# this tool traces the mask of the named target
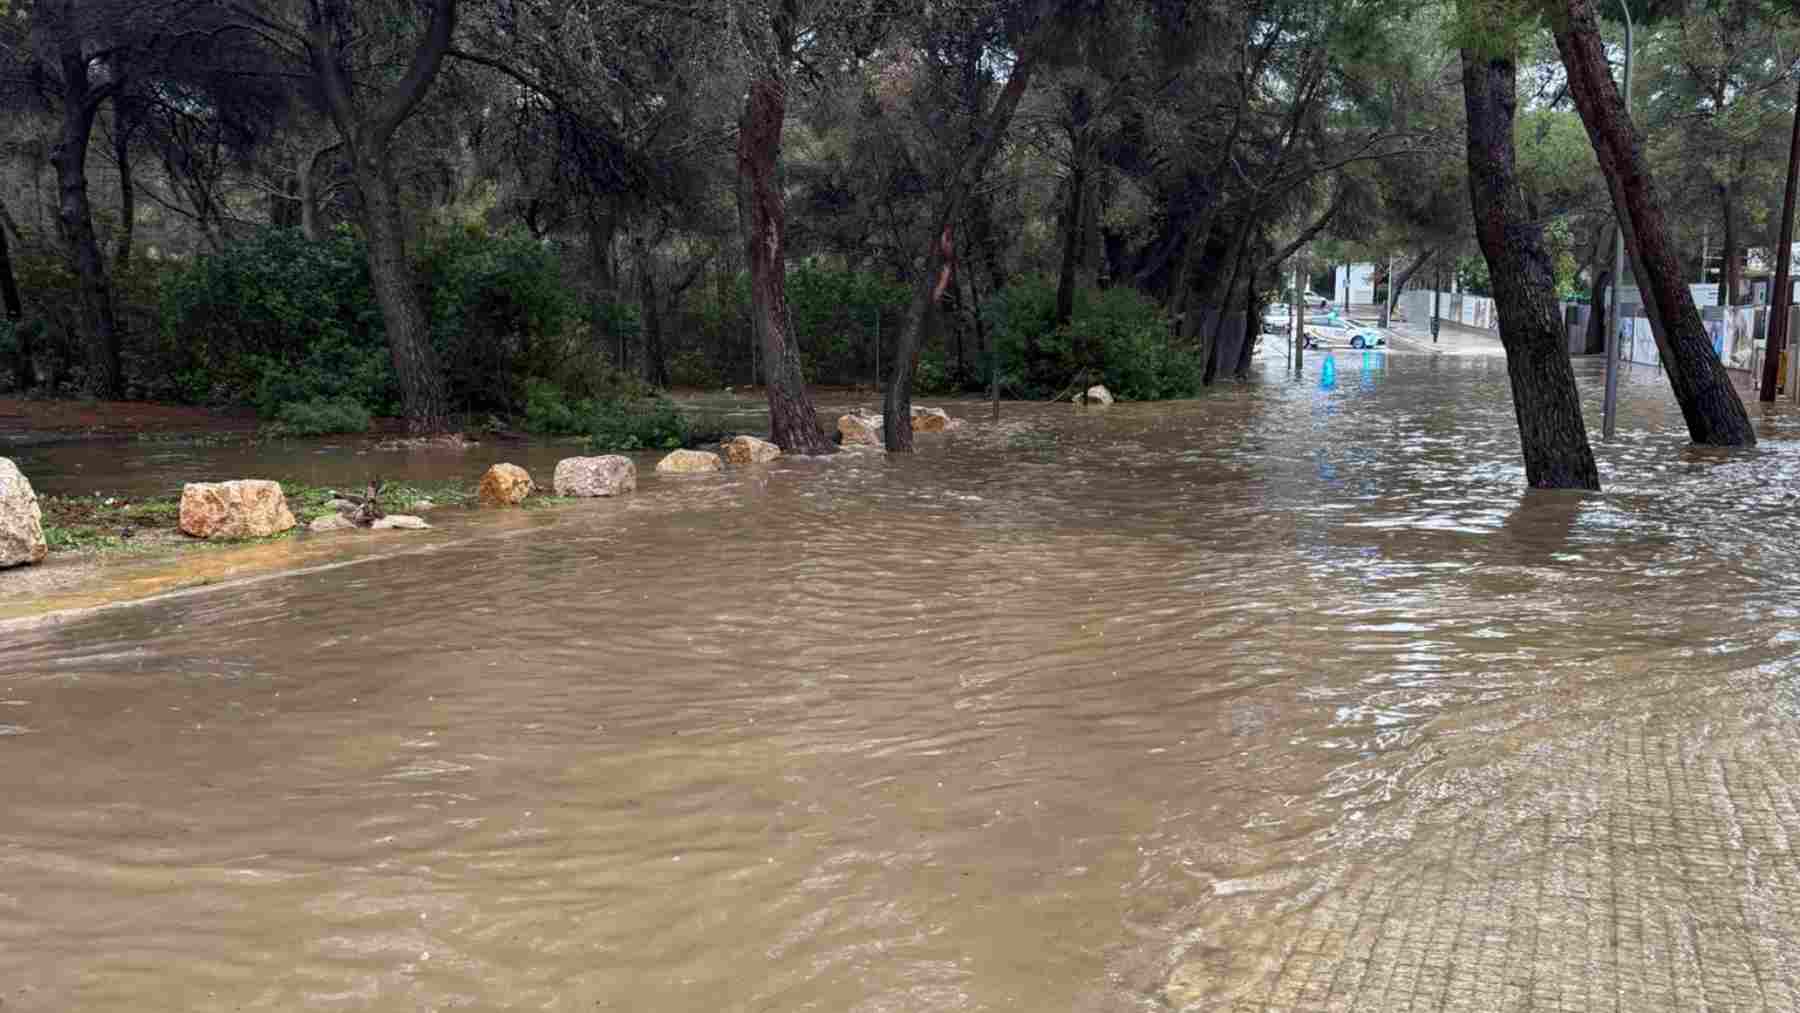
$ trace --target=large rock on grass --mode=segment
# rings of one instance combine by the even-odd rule
[[[637,484],[636,464],[629,458],[621,455],[596,456],[565,458],[558,462],[554,471],[553,486],[556,495],[570,497],[607,497],[635,491]]]
[[[514,506],[523,502],[535,488],[530,476],[524,468],[508,463],[499,463],[490,467],[481,479],[478,491],[479,502],[485,506]]]
[[[766,463],[780,457],[782,452],[777,445],[753,436],[739,435],[720,444],[721,451],[726,461],[734,465],[745,465]]]
[[[41,562],[47,554],[47,546],[42,527],[41,510],[34,491],[29,482],[10,459],[0,458],[0,568]]]
[[[719,455],[711,452],[681,449],[671,452],[656,464],[656,472],[666,474],[700,474],[720,471],[723,464]]]
[[[236,539],[266,537],[289,530],[297,524],[278,482],[263,480],[234,480],[220,483],[189,483],[184,486],[179,509],[179,529],[188,535],[204,539]]]

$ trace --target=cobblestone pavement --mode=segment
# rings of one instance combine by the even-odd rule
[[[1800,1010],[1800,868],[1794,849],[1800,838],[1800,746],[1788,697],[1769,697],[1739,716],[1645,715],[1554,740],[1534,741],[1528,728],[1509,733],[1486,761],[1419,780],[1412,803],[1371,836],[1399,841],[1381,859],[1350,870],[1259,932],[1243,911],[1227,912],[1211,933],[1212,948],[1198,948],[1171,978],[1165,997],[1181,1009],[1364,1011],[1415,1010]]]

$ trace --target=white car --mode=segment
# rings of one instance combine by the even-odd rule
[[[1311,315],[1306,318],[1304,328],[1310,345],[1332,347],[1342,344],[1354,349],[1376,348],[1386,346],[1386,339],[1379,329],[1358,324],[1341,317],[1334,310],[1326,313]]]

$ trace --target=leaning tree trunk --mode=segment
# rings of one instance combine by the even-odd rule
[[[817,412],[807,391],[785,292],[785,206],[778,166],[786,102],[785,82],[771,75],[760,76],[751,83],[740,122],[737,157],[740,208],[749,265],[752,325],[763,352],[772,441],[788,453],[827,454],[836,450],[819,425]]]
[[[1713,347],[1682,277],[1645,155],[1643,138],[1635,128],[1612,79],[1591,0],[1558,0],[1553,29],[1572,95],[1613,196],[1659,347],[1660,357],[1693,441],[1702,445],[1749,446],[1757,441],[1746,411]]]
[[[430,325],[413,282],[413,273],[407,259],[400,199],[387,147],[358,145],[355,154],[356,180],[362,199],[367,237],[367,256],[375,298],[382,314],[391,360],[398,378],[408,431],[415,434],[439,434],[449,430],[449,408],[443,371],[431,339]]]
[[[1541,226],[1532,220],[1515,174],[1514,121],[1517,75],[1512,57],[1482,57],[1465,48],[1462,55],[1467,131],[1467,159],[1476,233],[1491,276],[1529,486],[1599,490],[1598,471],[1585,430],[1574,376],[1562,337],[1551,259],[1544,245]]]
[[[931,308],[941,299],[950,281],[954,253],[953,222],[999,148],[1037,64],[1030,39],[1022,47],[1009,78],[981,128],[979,137],[966,151],[938,207],[922,271],[918,279],[895,348],[891,380],[884,399],[884,443],[889,452],[911,452],[914,448],[911,415],[911,386],[921,346],[924,325]]]

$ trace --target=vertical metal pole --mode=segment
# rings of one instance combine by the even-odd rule
[[[1303,368],[1303,344],[1304,338],[1303,311],[1300,284],[1302,275],[1301,259],[1297,258],[1294,270],[1292,291],[1290,297],[1291,333],[1291,344],[1293,356],[1293,367],[1297,376]]]
[[[1615,259],[1606,342],[1605,381],[1602,434],[1604,439],[1610,440],[1616,435],[1616,426],[1620,320],[1619,313],[1619,296],[1624,270],[1624,230],[1630,227],[1625,208],[1620,207],[1615,210],[1619,220],[1615,240]],[[1633,49],[1633,26],[1629,10],[1625,3],[1621,0],[1621,8],[1626,19],[1625,60],[1623,78],[1623,96],[1628,116],[1631,106],[1631,88]]]
[[[1436,278],[1434,283],[1431,332],[1433,344],[1438,343],[1440,326],[1440,303],[1442,284],[1442,267],[1440,263],[1436,271]]]

